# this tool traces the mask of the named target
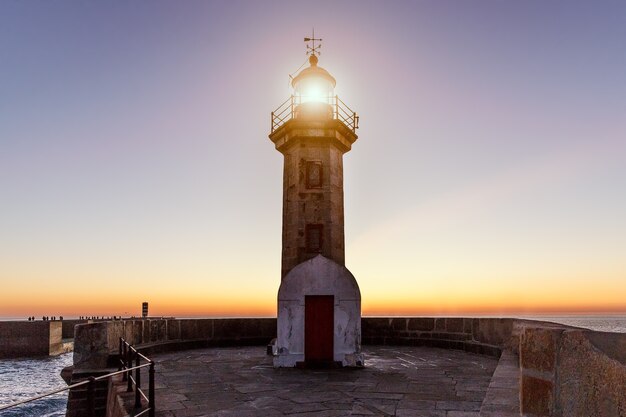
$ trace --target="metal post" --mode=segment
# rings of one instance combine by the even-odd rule
[[[149,375],[149,396],[148,394],[149,402],[149,417],[155,417],[155,390],[154,377],[155,371],[154,366],[154,362],[150,360]]]
[[[89,382],[87,388],[87,405],[88,407],[89,417],[95,417],[95,377],[91,376],[90,378],[89,376]]]
[[[122,361],[123,355],[122,357],[123,347],[123,339],[124,338],[120,337],[119,342],[119,352],[118,357],[119,355],[118,366],[118,371],[121,371],[122,369]]]
[[[128,370],[130,371],[127,371],[128,375],[127,380],[127,392],[131,392],[132,390],[132,370]],[[129,345],[127,361],[127,369],[131,369],[132,367],[132,349]]]
[[[141,398],[140,394],[141,376],[141,369],[137,367],[141,366],[140,365],[140,356],[138,352],[137,351],[135,365],[137,368],[135,371],[135,408],[141,408]]]
[[[120,360],[123,364],[124,367],[126,367],[127,363],[127,343],[124,342],[123,347],[123,355],[120,359]],[[122,375],[122,380],[125,381],[127,380],[127,372],[124,372]]]

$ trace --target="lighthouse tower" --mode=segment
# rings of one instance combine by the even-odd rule
[[[345,266],[343,183],[343,154],[351,150],[352,144],[357,140],[358,116],[333,93],[337,81],[330,73],[318,65],[319,43],[314,36],[306,39],[310,64],[292,79],[293,95],[271,114],[272,123],[269,138],[284,156],[283,194],[282,257],[281,283],[278,295],[278,323],[274,365],[278,367],[309,366],[362,366],[360,320],[360,292],[356,280]]]

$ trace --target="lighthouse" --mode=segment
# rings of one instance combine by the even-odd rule
[[[319,65],[320,39],[307,38],[308,65],[291,80],[292,95],[271,114],[271,130],[269,136],[275,147],[284,156],[281,280],[278,296],[277,340],[274,349],[274,367],[363,366],[363,359],[361,353],[361,297],[357,281],[345,266],[343,167],[343,155],[350,150],[357,139],[358,117],[335,93],[336,79]]]

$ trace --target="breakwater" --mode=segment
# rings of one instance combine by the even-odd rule
[[[74,327],[78,324],[88,323],[88,320],[80,320],[30,321],[25,320],[21,321],[0,321],[0,359],[27,357],[48,356],[53,356],[72,351],[73,347]]]
[[[367,317],[362,320],[362,344],[367,345],[386,345],[429,346],[467,351],[497,357],[503,352],[513,356],[519,387],[519,406],[524,416],[587,417],[591,415],[626,416],[626,397],[622,394],[626,383],[626,334],[593,331],[554,323],[517,319],[433,317]],[[47,356],[57,351],[54,346],[76,333],[76,350],[73,356],[74,366],[79,372],[90,369],[109,369],[117,354],[119,337],[124,337],[149,355],[160,352],[205,347],[256,345],[263,346],[276,335],[276,319],[244,319],[163,319],[102,321],[90,323],[67,320],[62,322],[0,322],[0,339],[4,345],[4,352],[16,352],[16,347],[7,347],[8,337],[12,346],[21,346],[18,356]]]
[[[519,407],[523,416],[587,417],[591,415],[624,416],[626,401],[623,390],[626,385],[626,334],[598,332],[554,323],[507,318],[441,318],[391,317],[391,318],[362,318],[362,344],[389,345],[427,346],[461,350],[498,357],[504,352],[514,357],[518,367],[514,371],[519,384]],[[113,363],[118,351],[119,338],[123,337],[147,354],[199,347],[255,345],[263,345],[276,336],[276,318],[263,319],[251,318],[247,319],[188,319],[128,320],[76,325],[74,359],[75,369],[90,369],[105,368]]]

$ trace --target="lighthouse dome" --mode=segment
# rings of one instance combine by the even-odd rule
[[[296,88],[297,84],[306,79],[313,78],[317,78],[325,80],[331,84],[333,89],[336,85],[336,80],[328,71],[321,67],[317,66],[318,61],[318,57],[315,55],[310,55],[309,60],[310,66],[302,70],[292,81],[292,87]]]

